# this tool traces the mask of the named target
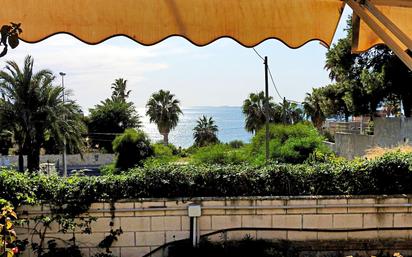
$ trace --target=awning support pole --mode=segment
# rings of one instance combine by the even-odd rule
[[[412,1],[408,0],[371,0],[372,3],[376,5],[394,6],[395,7],[412,7]]]
[[[412,58],[407,52],[408,47],[408,43],[404,44],[397,34],[400,34],[396,30],[395,26],[391,28],[389,23],[385,22],[385,18],[381,17],[382,21],[371,12],[366,6],[361,4],[357,1],[353,0],[346,0],[347,4],[351,7],[355,14],[361,18],[384,42],[405,64],[412,71]],[[387,29],[391,32],[389,33],[384,29]],[[391,31],[395,29],[394,33]]]

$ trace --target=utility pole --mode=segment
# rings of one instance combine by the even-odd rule
[[[283,111],[283,123],[285,124],[287,123],[286,110],[286,106],[287,102],[285,97],[284,96],[283,103],[283,109],[282,107]]]
[[[269,159],[269,118],[270,114],[269,107],[269,98],[268,79],[268,58],[266,55],[264,60],[265,70],[265,119],[266,117],[265,124],[265,128],[266,132],[265,143],[266,163],[268,163]]]
[[[63,151],[62,160],[63,176],[66,177],[67,177],[67,167],[66,150],[66,136],[64,132],[63,134]],[[64,76],[67,74],[63,72],[61,72],[59,73],[62,79],[63,97],[63,105],[65,102],[65,95],[64,80]],[[63,118],[65,119],[65,115]]]

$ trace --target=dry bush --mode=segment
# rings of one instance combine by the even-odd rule
[[[377,146],[366,150],[366,154],[362,157],[369,159],[374,159],[382,156],[387,153],[395,152],[406,153],[412,153],[412,146],[410,145],[405,145],[407,144],[403,145],[400,145],[395,147],[389,148],[385,148]]]

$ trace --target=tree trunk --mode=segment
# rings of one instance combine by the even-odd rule
[[[20,149],[22,148],[20,148],[18,156],[18,166],[19,172],[24,172],[24,160],[23,151]]]
[[[316,127],[318,131],[321,131],[322,130],[323,120],[321,117],[317,116],[316,115],[313,119],[313,123],[315,127]]]
[[[404,99],[402,99],[403,106],[405,117],[411,117],[412,111],[411,113],[412,109],[412,104],[411,102]]]
[[[165,146],[167,146],[169,143],[168,134],[170,133],[163,133],[163,141]]]
[[[27,156],[27,165],[28,169],[30,172],[34,172],[39,170],[40,160],[40,147],[33,146],[33,147],[29,152]]]
[[[344,112],[346,113],[344,114],[345,118],[345,122],[348,122],[349,120],[349,113]]]

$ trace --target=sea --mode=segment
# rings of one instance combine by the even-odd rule
[[[196,121],[203,115],[208,117],[212,117],[218,127],[218,137],[221,142],[226,143],[235,140],[240,140],[246,143],[250,141],[252,134],[248,132],[244,129],[245,123],[245,119],[240,107],[224,106],[220,107],[196,107],[182,108],[183,115],[180,116],[179,122],[176,128],[169,133],[169,141],[176,146],[179,146],[185,148],[192,146],[194,141],[193,138],[193,129],[197,123]],[[138,112],[141,117],[143,129],[153,142],[161,141],[163,138],[159,133],[156,124],[150,123],[149,118],[145,114],[145,108],[137,108]]]

